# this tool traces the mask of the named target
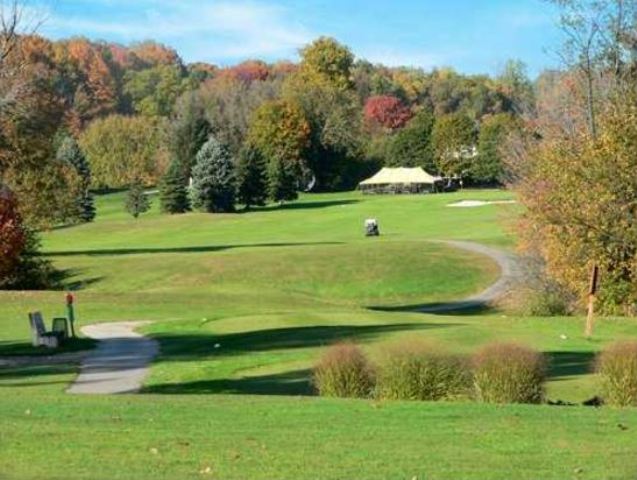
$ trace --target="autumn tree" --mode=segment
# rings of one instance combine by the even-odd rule
[[[546,261],[548,274],[583,300],[587,293],[589,274],[593,265],[601,267],[603,277],[600,302],[606,312],[629,311],[637,300],[637,279],[635,275],[637,263],[637,185],[634,173],[637,168],[637,159],[634,154],[637,143],[637,95],[628,98],[618,98],[598,116],[598,136],[592,137],[587,129],[580,131],[578,135],[546,137],[539,143],[533,143],[527,148],[518,185],[521,201],[526,207],[520,231],[526,252],[537,254]]]
[[[364,113],[366,121],[373,126],[379,126],[391,130],[395,130],[401,128],[409,121],[412,116],[411,110],[396,97],[388,95],[370,97],[367,101],[364,108]]]
[[[308,79],[300,72],[289,77],[283,87],[283,98],[300,106],[309,126],[309,146],[307,150],[307,163],[314,179],[314,191],[325,191],[342,187],[348,183],[347,166],[362,156],[362,140],[364,136],[361,107],[354,90],[344,90],[329,82],[323,81],[319,78]]]
[[[226,76],[233,79],[248,83],[256,81],[263,81],[267,79],[269,75],[269,70],[268,65],[261,61],[255,60],[249,60],[235,66],[224,69],[219,72],[219,76]]]
[[[351,76],[351,71],[354,61],[354,57],[352,53],[349,49],[332,38],[324,37],[320,37],[301,50],[301,57],[300,74],[308,81],[331,84],[339,89],[348,89],[352,87]]]
[[[237,186],[237,198],[238,202],[244,205],[247,210],[254,206],[261,206],[265,205],[268,195],[268,174],[267,161],[259,149],[247,145],[240,153],[236,168]]]
[[[272,79],[249,83],[222,76],[205,82],[197,92],[198,101],[204,109],[205,117],[209,122],[213,133],[222,143],[228,147],[232,155],[237,155],[246,140],[254,112],[264,103],[275,100],[280,96],[281,86],[281,79]]]
[[[203,146],[197,156],[195,165],[192,172],[193,177],[192,192],[193,207],[197,208],[210,213],[222,213],[233,212],[235,208],[235,174],[233,160],[227,148],[212,136]]]
[[[310,127],[301,109],[298,104],[284,100],[264,103],[254,114],[248,136],[248,143],[253,147],[258,149],[269,163],[275,159],[283,161],[286,165],[286,171],[296,176],[298,184],[308,169],[306,154],[306,150],[309,144]]]
[[[131,52],[141,64],[141,69],[146,68],[151,68],[159,66],[175,66],[180,67],[183,65],[183,61],[175,50],[169,47],[154,41],[150,40],[131,45],[130,50]]]
[[[166,125],[164,120],[114,115],[92,122],[80,137],[79,143],[91,167],[93,186],[100,188],[120,188],[130,185],[133,181],[138,180],[146,185],[156,184],[168,165],[168,157],[164,143],[166,135]]]
[[[59,73],[53,60],[52,43],[37,36],[21,36],[8,56],[3,61],[4,66],[0,78],[0,94],[4,99],[0,113],[0,180],[8,186],[18,198],[21,213],[25,222],[32,227],[42,227],[65,221],[75,209],[75,196],[74,192],[77,176],[70,165],[56,162],[53,141],[56,132],[64,122],[64,104],[61,98],[57,82]]]
[[[56,64],[64,72],[61,77],[67,108],[66,115],[68,124],[74,133],[79,133],[86,123],[95,118],[115,112],[118,105],[118,94],[115,76],[104,55],[104,50],[98,46],[83,38],[75,38],[70,40],[57,43],[54,46]]]

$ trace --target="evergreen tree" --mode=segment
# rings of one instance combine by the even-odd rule
[[[209,212],[220,213],[234,211],[235,205],[235,175],[233,161],[226,147],[219,142],[212,136],[203,146],[197,156],[195,165],[192,171],[193,178],[192,193],[193,207]]]
[[[77,217],[80,221],[88,223],[94,220],[96,213],[94,202],[94,198],[90,191],[91,179],[91,175],[90,166],[75,139],[70,136],[66,136],[61,142],[56,154],[56,157],[59,162],[65,162],[71,165],[75,170],[80,178],[80,183],[76,198],[77,212]]]
[[[138,218],[142,214],[146,212],[150,209],[150,203],[146,194],[142,184],[139,180],[135,180],[131,185],[126,197],[126,209],[134,218]]]
[[[190,210],[190,204],[187,186],[187,182],[182,165],[179,161],[173,160],[170,165],[160,184],[160,203],[162,212],[172,214],[181,214]]]
[[[189,179],[193,167],[196,161],[197,154],[209,138],[212,131],[211,125],[205,117],[205,113],[201,101],[196,92],[191,91],[183,95],[179,100],[175,108],[175,113],[171,128],[171,143],[170,147],[173,154],[173,158],[180,163],[184,171],[184,176]]]
[[[237,200],[244,205],[247,210],[252,206],[261,206],[265,205],[267,198],[267,169],[265,159],[259,150],[253,147],[247,145],[240,153],[239,160],[237,166]]]
[[[269,194],[271,199],[276,202],[292,201],[298,199],[297,184],[297,176],[293,168],[280,158],[275,158],[270,162],[268,174],[268,180]]]

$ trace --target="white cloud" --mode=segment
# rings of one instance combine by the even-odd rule
[[[123,42],[143,40],[152,38],[175,46],[187,60],[213,60],[222,63],[240,58],[257,57],[288,57],[295,54],[298,49],[314,37],[307,28],[293,20],[287,10],[276,5],[249,1],[230,2],[225,0],[220,2],[203,0],[155,1],[142,0],[131,10],[130,3],[119,0],[100,0],[103,12],[114,12],[99,19],[78,13],[70,16],[63,16],[54,10],[48,14],[49,18],[42,32],[57,37],[79,35]],[[127,9],[122,8],[124,4],[129,5]]]

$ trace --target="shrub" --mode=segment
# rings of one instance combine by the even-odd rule
[[[328,349],[314,369],[314,384],[320,396],[348,398],[364,398],[370,396],[373,388],[373,371],[367,358],[360,348],[352,344],[339,344]]]
[[[609,347],[598,356],[596,363],[596,370],[600,377],[602,385],[604,401],[610,405],[621,406],[637,406],[637,341],[623,342],[617,343]]]
[[[546,363],[543,355],[529,348],[514,344],[493,344],[486,347],[476,354],[474,358],[474,385],[476,397],[480,401],[490,403],[529,403],[534,404],[541,403],[544,398],[544,383],[546,376]]]
[[[433,401],[456,398],[465,394],[470,390],[471,378],[469,368],[461,358],[441,352],[424,343],[411,342],[407,344],[403,343],[395,345],[388,350],[379,365],[377,381],[377,394],[381,399]]]
[[[546,266],[542,260],[536,256],[527,256],[521,258],[520,270],[524,273],[519,281],[518,289],[519,302],[522,314],[529,316],[540,316],[545,317],[569,315],[573,313],[573,308],[577,302],[576,296],[550,277],[546,270]]]

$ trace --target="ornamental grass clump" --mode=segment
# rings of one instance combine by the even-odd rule
[[[621,342],[610,346],[598,355],[596,363],[596,370],[601,381],[603,401],[610,405],[622,407],[631,406],[637,406],[637,342],[631,341],[629,342]]]
[[[380,399],[395,400],[433,401],[456,399],[467,395],[471,384],[470,370],[466,362],[460,357],[448,354],[426,343],[416,342],[402,343],[390,346],[378,364],[376,394]]]
[[[338,344],[328,349],[314,368],[313,379],[314,385],[320,395],[327,397],[354,398],[368,398],[373,390],[374,379],[373,370],[367,357],[360,348],[352,344]]]
[[[527,347],[515,344],[497,343],[485,347],[474,356],[474,386],[476,398],[481,402],[490,403],[514,403],[537,404],[542,403],[545,394],[544,385],[546,377],[546,362],[544,356],[540,353]]]

